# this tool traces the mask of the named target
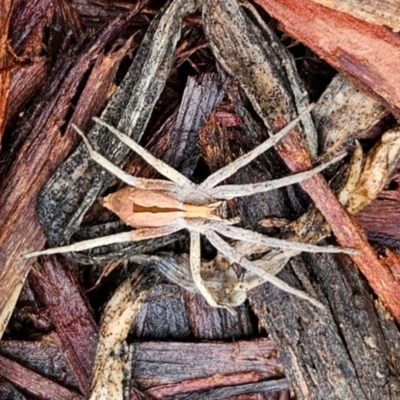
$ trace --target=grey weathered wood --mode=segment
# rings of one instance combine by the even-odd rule
[[[103,112],[100,118],[128,134],[137,141],[141,139],[155,105],[163,89],[174,59],[176,44],[180,36],[182,20],[183,16],[197,8],[196,0],[180,0],[176,1],[152,22],[133,62],[123,81]],[[85,145],[81,143],[75,151],[69,158],[57,171],[44,188],[38,200],[38,215],[45,234],[51,243],[58,244],[67,242],[73,233],[77,230],[86,212],[93,202],[105,188],[109,185],[113,178],[90,159]],[[109,134],[105,128],[95,125],[88,135],[90,140],[97,149],[103,149],[113,163],[120,166],[125,164],[129,153],[128,149],[113,136]]]

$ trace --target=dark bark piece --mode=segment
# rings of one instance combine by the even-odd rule
[[[79,388],[83,394],[89,393],[91,369],[97,342],[97,328],[91,312],[88,307],[75,280],[67,270],[55,259],[46,258],[40,271],[38,268],[32,270],[29,278],[35,291],[38,295],[41,301],[46,307],[48,315],[54,325],[60,341],[60,348],[65,355],[70,369],[79,383]]]
[[[328,256],[306,256],[306,264],[300,261],[292,262],[289,270],[280,276],[292,284],[299,285],[313,289],[320,299],[325,298],[330,310],[324,315],[319,315],[304,304],[293,301],[270,286],[256,292],[250,299],[256,313],[274,338],[280,345],[280,353],[288,375],[300,398],[331,399],[394,399],[399,396],[400,386],[397,376],[399,369],[397,340],[385,333],[387,329],[385,320],[378,310],[380,306],[378,302],[374,308],[374,303],[369,297],[367,287],[357,271],[343,261],[339,262]],[[393,322],[389,324],[388,331],[397,332],[397,328]],[[329,375],[330,380],[322,378]]]
[[[400,240],[399,227],[400,223],[399,190],[396,191],[389,191],[383,192],[381,196],[360,212],[356,217],[358,222],[367,233],[369,239],[380,244],[393,249],[400,249]]]
[[[74,375],[68,365],[60,344],[60,340],[56,333],[42,336],[39,340],[32,341],[16,340],[3,340],[0,344],[0,354],[17,362],[66,387],[74,390],[79,391],[78,383]]]
[[[27,398],[21,393],[10,383],[5,380],[0,378],[0,395],[3,400],[26,400]]]
[[[45,312],[43,312],[42,306],[38,300],[29,283],[29,281],[25,281],[17,305],[10,323],[7,327],[6,334],[9,333],[9,338],[14,337],[14,333],[19,331],[20,327],[19,324],[25,325],[28,320],[28,324],[33,326],[33,328],[41,332],[50,332],[52,329],[52,324]]]
[[[165,154],[163,160],[186,176],[191,176],[198,162],[200,155],[200,151],[198,147],[198,135],[211,113],[218,105],[225,93],[223,86],[217,74],[204,74],[200,79],[196,79],[189,77],[178,113],[174,125],[171,127],[170,140]],[[185,155],[185,161],[181,160]]]
[[[163,284],[154,289],[136,318],[131,330],[131,334],[135,339],[140,338],[148,340],[164,340],[168,339],[183,340],[193,339],[206,340],[243,339],[252,337],[255,331],[248,308],[244,305],[236,309],[236,315],[229,314],[226,310],[211,308],[200,295],[190,293],[174,285]]]
[[[228,399],[234,400],[238,395],[237,399],[240,400],[249,399],[259,399],[259,397],[248,397],[243,395],[251,393],[260,393],[265,400],[271,399],[268,395],[268,393],[275,392],[281,392],[288,389],[288,383],[286,379],[280,379],[278,380],[274,380],[261,382],[242,385],[238,385],[208,390],[190,394],[180,394],[172,396],[166,396],[164,399],[188,400],[200,397],[212,400],[220,400],[230,398]]]
[[[126,11],[136,7],[136,3],[130,3],[126,2],[122,3],[116,1],[102,0],[94,2],[87,0],[73,0],[72,2],[73,6],[76,10],[85,26],[94,27],[99,27],[105,23],[116,18]],[[152,15],[157,12],[149,8],[145,14]],[[141,17],[138,22],[139,24],[141,21],[143,26],[143,20]]]
[[[22,66],[13,74],[11,82],[9,104],[7,112],[7,120],[8,122],[14,118],[26,102],[27,102],[35,95],[45,82],[47,75],[46,61],[43,57],[30,65]]]
[[[45,30],[55,14],[56,5],[48,0],[42,0],[34,3],[27,0],[16,0],[14,4],[12,16],[12,31],[11,36],[13,49],[20,58],[20,61],[35,61],[35,58],[39,57],[43,50]]]
[[[240,341],[233,343],[209,342],[205,343],[151,342],[139,342],[133,344],[133,378],[139,390],[145,390],[158,386],[171,384],[194,379],[210,377],[214,375],[224,375],[228,377],[232,374],[237,374],[235,379],[239,380],[240,374],[252,373],[256,375],[248,375],[249,382],[282,376],[282,369],[276,358],[276,350],[274,344],[268,339],[259,339],[254,341]],[[192,390],[200,390],[200,381],[197,387],[186,386]],[[204,381],[202,388],[207,387]],[[218,387],[218,381],[214,385]],[[208,382],[208,388],[210,388],[210,382]]]
[[[139,312],[136,316],[129,333],[134,340],[179,340],[186,341],[192,338],[186,307],[184,294],[182,289],[175,285],[167,284],[160,284],[151,292]],[[134,373],[132,378],[136,379]]]
[[[253,325],[248,307],[244,304],[235,308],[235,315],[230,314],[227,310],[210,307],[202,296],[185,291],[184,296],[186,300],[186,304],[190,326],[193,336],[199,340],[237,340],[254,337],[256,329]]]
[[[21,365],[2,356],[0,356],[0,374],[15,385],[31,395],[38,397],[44,400],[76,400],[84,398],[78,394],[63,387],[22,366]]]

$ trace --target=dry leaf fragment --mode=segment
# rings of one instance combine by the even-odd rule
[[[318,133],[320,153],[334,153],[351,141],[356,135],[369,129],[373,126],[389,113],[383,105],[372,98],[358,88],[342,75],[339,74],[334,77],[332,81],[319,99],[317,104],[312,113]]]
[[[352,193],[353,193],[359,182],[363,167],[364,163],[364,155],[360,143],[356,140],[356,148],[353,154],[350,162],[348,168],[348,176],[345,184],[338,195],[338,199],[342,205],[346,205]]]
[[[346,205],[347,209],[350,213],[355,214],[360,211],[374,200],[386,185],[395,166],[400,152],[400,128],[395,128],[385,133],[377,144],[370,152],[367,158],[359,180]]]

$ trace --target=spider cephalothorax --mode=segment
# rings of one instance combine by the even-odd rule
[[[218,185],[267,150],[272,147],[300,121],[302,115],[276,134],[251,151],[214,173],[200,184],[196,184],[162,161],[156,158],[130,138],[105,122],[95,118],[96,122],[106,127],[128,146],[170,181],[138,178],[128,174],[114,165],[93,149],[85,134],[75,127],[85,142],[92,158],[110,172],[130,186],[104,198],[104,205],[119,216],[128,225],[137,229],[131,231],[76,243],[71,245],[28,254],[24,257],[32,257],[40,255],[80,251],[113,243],[135,241],[165,236],[186,228],[190,233],[190,267],[194,282],[209,304],[216,307],[226,307],[230,305],[219,303],[205,286],[200,273],[201,268],[200,235],[204,235],[217,250],[231,262],[236,262],[250,272],[261,278],[262,282],[269,282],[286,291],[308,300],[319,307],[321,304],[304,293],[291,287],[261,267],[250,261],[226,242],[222,236],[237,240],[273,247],[293,249],[310,252],[353,253],[354,250],[330,246],[326,247],[272,238],[247,229],[232,226],[239,222],[239,218],[227,219],[225,210],[227,199],[264,192],[299,182],[312,176],[343,157],[342,155],[311,170],[284,178],[255,184],[231,185]]]

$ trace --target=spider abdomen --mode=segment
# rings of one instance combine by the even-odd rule
[[[171,194],[167,191],[147,190],[139,189],[131,187],[126,187],[104,198],[103,205],[117,215],[124,222],[132,227],[141,228],[160,227],[173,224],[182,219],[219,219],[219,214],[220,202],[208,204],[188,204],[178,200]]]

